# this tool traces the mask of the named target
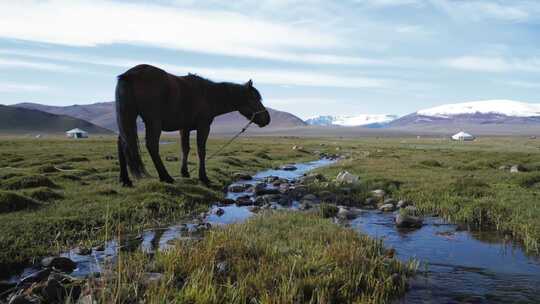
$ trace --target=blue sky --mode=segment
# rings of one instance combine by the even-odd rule
[[[198,1],[194,0],[162,1],[38,1],[22,0],[0,2],[0,103],[36,102],[54,105],[83,104],[113,100],[116,75],[139,63],[154,64],[176,74],[191,72],[219,81],[245,82],[251,78],[262,93],[266,105],[279,109],[289,111],[304,118],[319,114],[406,114],[423,108],[449,103],[488,99],[511,99],[534,103],[540,102],[540,47],[540,0],[354,0],[334,1],[320,0]]]

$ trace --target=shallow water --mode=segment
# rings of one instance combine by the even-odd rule
[[[405,260],[416,259],[428,267],[420,267],[420,273],[411,283],[411,290],[396,303],[540,303],[540,260],[526,256],[520,248],[497,233],[491,232],[473,232],[458,229],[456,225],[448,224],[437,218],[426,218],[423,227],[417,230],[399,230],[395,228],[393,214],[385,214],[370,210],[351,222],[352,228],[377,238],[382,238],[386,246],[395,248],[399,259]]]
[[[404,297],[395,303],[540,303],[540,260],[526,256],[521,248],[495,232],[474,232],[460,229],[437,218],[425,218],[424,226],[417,230],[397,230],[394,224],[394,214],[367,210],[350,222],[351,228],[376,238],[382,238],[386,246],[395,248],[399,259],[406,261],[414,259],[422,263],[419,273],[411,282],[411,288]],[[113,262],[119,250],[141,250],[148,252],[168,249],[172,241],[183,238],[199,238],[198,234],[193,232],[194,223],[186,223],[147,231],[141,236],[120,244],[116,241],[109,242],[103,251],[95,251],[89,256],[81,256],[72,251],[63,254],[78,262],[78,267],[72,275],[82,277],[94,272],[100,272],[104,262]],[[224,225],[243,221],[253,215],[249,207],[232,205],[228,206],[220,206],[214,205],[205,220],[213,225]],[[291,180],[297,179],[310,170],[331,164],[333,160],[324,159],[317,161],[295,165],[298,170],[290,171],[275,169],[260,172],[251,180],[238,183],[256,184],[270,175]],[[22,274],[11,278],[11,282],[17,282],[26,275],[38,271],[39,267],[28,267]],[[233,199],[243,195],[253,196],[253,193],[227,193],[227,197]],[[221,207],[225,212],[220,217],[214,212]],[[299,202],[294,202],[288,209],[297,209]],[[284,208],[276,204],[274,208]]]

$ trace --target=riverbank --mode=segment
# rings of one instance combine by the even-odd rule
[[[200,184],[196,178],[179,178],[179,144],[176,138],[164,139],[172,144],[161,145],[161,154],[165,164],[177,182],[171,185],[160,183],[147,153],[143,153],[144,161],[153,177],[138,181],[134,188],[121,188],[117,181],[118,170],[115,138],[107,138],[78,140],[60,139],[22,139],[12,138],[0,141],[0,232],[0,245],[3,249],[0,253],[0,273],[6,275],[42,256],[53,255],[73,247],[90,248],[101,245],[119,232],[136,235],[150,227],[158,227],[184,219],[207,210],[210,205],[223,198],[223,188],[232,181],[234,172],[245,172],[249,173],[290,162],[317,159],[318,155],[301,150],[292,150],[293,140],[283,139],[277,144],[266,140],[240,139],[218,156],[207,163],[208,174],[213,183],[210,188]],[[226,139],[211,139],[209,143],[209,155],[223,143]],[[190,168],[197,168],[196,153],[193,148],[190,157]]]
[[[392,257],[392,253],[383,248],[382,243],[337,225],[315,213],[267,211],[240,224],[229,225],[209,231],[201,241],[177,241],[175,246],[166,251],[156,253],[152,261],[147,255],[139,254],[120,257],[104,289],[97,290],[93,297],[99,299],[116,299],[120,302],[173,303],[375,303],[384,303],[404,293],[407,287],[407,280],[414,272],[416,263],[402,263]],[[159,273],[158,279],[149,284],[149,273]]]
[[[319,166],[318,162],[298,164],[257,173],[252,180],[244,181],[228,186],[227,198],[222,197],[225,184],[208,188],[200,186],[195,180],[181,179],[182,184],[168,185],[151,180],[142,181],[135,189],[120,189],[125,197],[117,203],[133,214],[141,212],[139,217],[127,217],[110,216],[110,206],[106,206],[104,217],[107,223],[111,218],[115,220],[116,227],[106,224],[97,239],[87,232],[88,243],[78,243],[80,248],[89,248],[115,236],[132,244],[128,247],[143,248],[143,253],[127,254],[124,246],[115,266],[123,267],[108,277],[116,281],[115,285],[107,287],[107,297],[119,297],[126,294],[121,288],[113,289],[125,278],[134,276],[129,271],[137,268],[122,261],[142,261],[142,266],[153,265],[159,260],[150,260],[156,250],[149,255],[145,248],[158,248],[179,236],[178,232],[191,230],[190,226],[174,227],[142,233],[143,227],[154,227],[193,217],[201,211],[206,211],[212,202],[223,201],[206,214],[196,216],[202,220],[198,225],[231,223],[244,219],[261,210],[286,208],[306,210],[321,203],[322,214],[348,220],[355,219],[349,223],[364,237],[363,231],[376,238],[391,236],[396,232],[399,237],[389,243],[406,262],[418,254],[422,261],[440,269],[440,260],[451,271],[449,275],[428,270],[429,275],[439,279],[435,289],[444,288],[450,283],[469,278],[481,282],[476,275],[485,271],[498,274],[480,280],[489,292],[507,284],[503,278],[511,274],[512,282],[526,282],[537,280],[535,276],[531,277],[520,265],[537,265],[518,250],[511,257],[501,256],[501,248],[491,248],[480,242],[472,241],[464,223],[474,230],[500,230],[496,237],[488,242],[513,245],[523,239],[491,221],[503,210],[518,212],[520,208],[534,208],[535,183],[523,181],[535,176],[537,157],[532,151],[539,148],[532,142],[523,142],[525,146],[517,146],[518,140],[499,139],[468,144],[426,140],[399,141],[383,139],[361,141],[355,140],[309,140],[293,138],[279,138],[273,146],[267,138],[246,138],[231,148],[230,152],[210,169],[210,174],[231,182],[232,178],[249,179],[248,174],[232,176],[237,172],[254,173],[249,168],[261,167],[272,168],[297,160],[309,160],[331,151],[345,157],[336,165],[319,169],[319,174],[311,174],[304,178],[301,174]],[[452,227],[440,219],[426,218],[424,225],[418,232],[404,232],[395,228],[394,215],[372,211],[365,212],[355,208],[372,209],[391,203],[393,211],[400,200],[407,204],[414,205],[415,213],[427,216],[440,215],[452,220],[455,213],[445,215],[442,202],[453,196],[453,210],[471,209],[481,211],[460,219],[461,227],[439,230],[439,226]],[[79,168],[67,168],[52,164],[54,171],[41,164],[34,168],[33,175],[41,177],[23,183],[17,180],[20,176],[10,176],[0,183],[0,187],[26,186],[14,191],[27,199],[49,187],[50,192],[65,196],[67,186],[58,182],[58,175],[78,171],[85,163],[101,161],[84,156],[87,160],[80,160]],[[490,256],[493,263],[477,265],[478,259],[456,259],[466,248],[454,253],[453,237],[477,251],[481,248],[483,258]],[[531,201],[501,207],[508,192],[497,192],[502,184],[506,190],[516,186],[528,189],[520,194],[522,198],[530,195]],[[455,286],[451,294],[432,296],[432,288],[420,287],[407,294],[424,299],[441,298],[460,299],[462,286]],[[535,288],[519,283],[512,294],[495,292],[496,297],[511,299],[529,299]],[[85,183],[96,186],[104,180],[112,183],[113,179],[96,179],[99,169],[89,174],[80,175]],[[333,182],[340,171],[348,170],[353,184],[341,185]],[[48,206],[41,206],[6,214],[22,215],[43,212]],[[167,269],[144,268],[141,273],[162,278]],[[179,296],[185,292],[183,285],[167,285],[174,295]],[[300,188],[304,194],[285,200],[279,193],[296,193]],[[132,284],[129,290],[142,297],[142,287]],[[478,294],[483,298],[482,290],[462,291],[467,296]],[[496,201],[492,204],[477,206],[488,196]],[[35,189],[35,180],[53,182]],[[427,195],[427,190],[432,195],[429,201],[417,200]],[[61,202],[58,198],[48,203],[50,208]],[[134,232],[143,237],[131,240],[129,235]],[[176,150],[173,144],[166,144],[164,149]],[[437,255],[429,254],[429,248],[437,248]],[[119,195],[110,192],[102,195],[107,198]],[[192,294],[197,299],[204,299],[205,294]],[[455,277],[453,269],[459,270],[463,275]],[[335,204],[348,206],[353,208],[334,208]],[[310,234],[297,242],[311,240]],[[300,177],[302,182],[297,185],[293,180]],[[534,247],[526,246],[530,253],[534,253]],[[504,269],[497,265],[515,265]],[[388,289],[381,294],[393,294]],[[417,290],[430,291],[427,295]],[[240,161],[231,163],[231,157]],[[280,231],[277,227],[270,225],[273,230]],[[238,204],[230,207],[232,200]],[[535,227],[536,222],[526,223]],[[173,160],[168,165],[178,163]],[[463,211],[457,215],[468,214]],[[434,189],[431,183],[439,187]]]

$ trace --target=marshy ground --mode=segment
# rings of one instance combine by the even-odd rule
[[[235,172],[250,173],[288,163],[318,159],[320,153],[336,153],[346,157],[335,165],[317,170],[331,182],[341,170],[360,176],[360,183],[345,194],[332,182],[313,183],[309,190],[319,196],[323,191],[335,193],[338,200],[354,207],[361,207],[374,189],[383,189],[393,197],[413,201],[418,213],[426,216],[433,215],[481,230],[496,230],[518,243],[531,255],[538,255],[540,236],[540,142],[523,138],[482,138],[474,142],[458,143],[440,139],[385,138],[349,139],[256,138],[241,138],[207,165],[212,187],[205,187],[196,180],[179,178],[179,144],[175,138],[164,138],[160,149],[167,168],[178,181],[173,185],[163,184],[152,178],[139,181],[133,189],[121,188],[117,182],[116,146],[114,138],[80,140],[3,138],[0,142],[0,215],[0,266],[3,273],[9,273],[39,257],[57,254],[67,248],[96,246],[122,233],[137,234],[147,228],[166,225],[198,214],[223,197],[223,190],[232,180]],[[173,301],[228,303],[240,299],[255,298],[264,303],[303,302],[381,302],[405,291],[405,283],[396,279],[405,280],[412,266],[388,258],[388,253],[379,242],[353,232],[315,214],[279,214],[255,217],[248,222],[209,232],[203,241],[158,254],[150,263],[144,254],[129,254],[120,259],[116,273],[121,274],[102,292],[109,298],[126,299],[134,295],[152,302]],[[150,288],[135,284],[126,289],[123,281],[149,271],[161,272],[167,279]],[[206,271],[227,260],[235,268],[225,277],[214,277],[215,271]],[[223,143],[223,139],[210,139],[209,154]],[[190,167],[196,167],[196,155],[192,151]],[[143,152],[148,169],[153,170],[147,154]]]

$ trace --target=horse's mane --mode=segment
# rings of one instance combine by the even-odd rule
[[[198,87],[206,93],[215,97],[220,98],[220,97],[237,101],[241,98],[246,96],[246,89],[245,85],[229,82],[216,82],[193,73],[189,73],[188,75],[183,77],[186,81]]]

